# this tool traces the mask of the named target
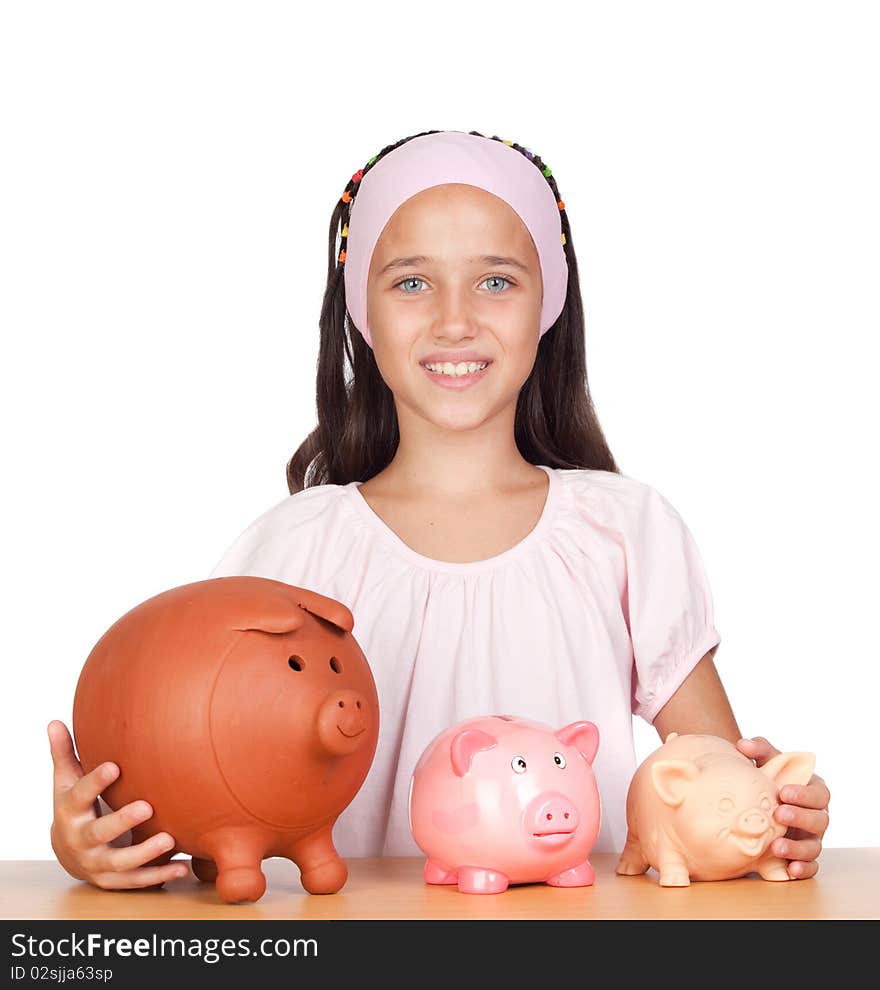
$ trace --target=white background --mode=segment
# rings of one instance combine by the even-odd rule
[[[677,507],[696,538],[709,574],[722,641],[716,661],[744,735],[764,734],[780,749],[811,749],[832,792],[828,846],[880,845],[876,752],[878,692],[877,355],[880,261],[878,7],[871,3],[694,2],[575,4],[495,3],[175,3],[4,3],[0,15],[0,309],[3,379],[3,684],[0,726],[4,759],[2,858],[52,858],[49,720],[70,721],[76,679],[93,644],[121,614],[160,591],[205,577],[243,527],[286,496],[285,463],[314,424],[314,379],[330,214],[352,173],[388,143],[429,128],[476,130],[525,144],[551,165],[572,224],[586,312],[589,379],[601,423],[623,472],[654,485]],[[640,756],[660,744],[652,727],[636,720]]]

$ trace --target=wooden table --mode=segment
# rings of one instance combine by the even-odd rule
[[[59,919],[305,919],[795,919],[880,919],[880,848],[824,848],[817,877],[803,881],[767,882],[754,875],[731,881],[692,884],[687,888],[660,888],[654,870],[636,878],[615,875],[616,854],[595,854],[591,859],[597,879],[592,887],[564,889],[540,884],[514,886],[498,895],[462,895],[455,887],[425,885],[422,858],[373,858],[348,860],[349,880],[336,895],[308,895],[299,884],[297,867],[279,857],[263,862],[268,890],[257,903],[228,905],[219,900],[212,885],[202,884],[192,876],[172,882],[160,890],[104,891],[70,877],[54,860],[0,861],[0,918],[8,920]]]

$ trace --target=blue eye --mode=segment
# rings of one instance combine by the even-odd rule
[[[493,280],[507,283],[509,285],[515,284],[510,280],[505,277],[501,276],[491,276],[485,280],[483,284],[488,281]],[[500,294],[498,293],[492,293],[495,294]]]
[[[503,282],[510,286],[516,284],[511,280],[503,276],[489,276],[482,284],[492,280],[499,282]],[[395,284],[395,287],[401,287],[408,283],[424,283],[424,280],[418,277],[409,277]],[[419,289],[412,293],[404,288],[404,294],[418,294]],[[493,292],[490,294],[502,294],[499,292]],[[509,291],[505,289],[504,291]]]

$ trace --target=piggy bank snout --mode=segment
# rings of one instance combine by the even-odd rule
[[[579,825],[578,811],[572,801],[560,792],[544,792],[532,800],[527,807],[524,814],[524,822],[526,830],[531,836],[541,838],[553,836],[563,838],[571,835]]]
[[[737,830],[743,834],[751,836],[756,836],[761,835],[767,831],[771,824],[771,820],[770,816],[759,808],[749,808],[740,815],[737,825]]]
[[[368,730],[372,716],[370,704],[363,694],[351,689],[340,689],[330,693],[320,706],[318,716],[318,737],[323,748],[336,756],[354,752],[362,746],[369,736]]]

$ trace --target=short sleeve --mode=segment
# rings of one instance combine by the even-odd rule
[[[277,521],[280,507],[289,500],[285,500],[262,514],[247,526],[225,551],[208,576],[209,579],[227,576],[252,574],[262,549],[271,541],[273,534],[273,523]]]
[[[690,531],[677,511],[662,495],[650,486],[644,484],[640,496],[632,506],[624,531],[624,545],[626,560],[626,581],[623,605],[632,641],[634,660],[632,683],[632,711],[651,723],[701,658],[708,652],[714,653],[721,639],[715,627],[713,599],[702,559]]]
[[[322,558],[322,548],[331,543],[331,536],[341,528],[335,520],[334,507],[338,505],[338,495],[342,489],[336,485],[317,485],[287,496],[272,506],[251,522],[227,548],[207,578],[241,575],[263,576],[296,584],[309,562]]]

